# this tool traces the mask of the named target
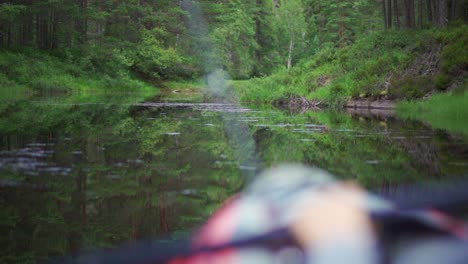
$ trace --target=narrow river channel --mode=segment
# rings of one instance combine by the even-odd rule
[[[157,102],[135,103],[121,97],[119,99],[76,103],[62,98],[26,100],[2,106],[0,110],[0,217],[2,255],[11,262],[23,262],[78,253],[88,249],[111,247],[132,241],[172,234],[183,236],[204,222],[226,199],[240,190],[245,184],[245,176],[282,163],[300,163],[322,168],[342,179],[353,179],[369,189],[390,190],[396,186],[415,182],[446,181],[468,175],[468,142],[466,137],[432,129],[423,123],[403,121],[388,113],[373,116],[344,112],[308,111],[297,113],[265,106],[240,106],[212,103],[170,102]],[[226,119],[246,126],[250,141],[240,142],[229,136]]]

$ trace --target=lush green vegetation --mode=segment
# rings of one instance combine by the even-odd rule
[[[460,92],[456,92],[444,94],[439,94],[432,96],[428,101],[414,102],[404,102],[399,105],[398,111],[401,117],[412,119],[425,121],[435,128],[444,129],[458,134],[462,134],[466,137],[468,137],[468,124],[466,121],[468,114],[468,96],[464,94],[464,90]]]
[[[280,70],[271,76],[254,79],[248,82],[233,82],[244,101],[271,102],[288,96],[302,96],[309,99],[322,100],[328,103],[342,102],[351,98],[365,98],[410,99],[421,98],[429,92],[437,89],[444,90],[454,83],[460,86],[466,85],[464,73],[468,64],[468,51],[463,47],[468,41],[466,34],[468,27],[464,25],[442,30],[429,30],[417,32],[409,31],[404,32],[396,31],[375,32],[359,39],[352,45],[342,48],[325,48],[321,50],[310,59],[303,61],[298,65],[290,70]],[[442,66],[440,70],[429,64],[425,65],[419,65],[421,59],[431,55],[434,51],[434,47],[443,46],[440,57]],[[434,71],[434,74],[422,75],[419,71]]]
[[[323,168],[344,179],[354,179],[368,188],[386,188],[397,184],[466,174],[466,144],[442,130],[435,131],[415,120],[400,121],[385,117],[379,120],[354,119],[343,113],[311,112],[291,114],[263,105],[251,112],[190,109],[139,106],[134,104],[150,99],[205,101],[219,98],[202,90],[212,75],[229,77],[240,101],[269,103],[290,98],[298,98],[338,107],[350,99],[405,100],[398,108],[399,116],[428,122],[435,127],[467,136],[468,98],[465,94],[468,72],[468,0],[217,0],[127,0],[14,0],[0,2],[0,230],[0,263],[30,263],[51,257],[78,253],[82,250],[97,247],[111,247],[121,243],[172,232],[185,232],[203,222],[225,200],[239,190],[256,167],[267,167],[285,162],[303,163]],[[416,101],[434,94],[427,101]]]
[[[138,78],[159,86],[169,80],[183,82],[195,80],[216,69],[225,69],[235,80],[255,78],[249,82],[235,83],[242,100],[268,102],[292,96],[300,96],[334,105],[350,98],[374,98],[405,99],[419,98],[434,90],[444,90],[466,75],[467,60],[466,11],[468,4],[466,0],[449,1],[443,0],[410,1],[406,0],[364,0],[342,1],[295,0],[285,1],[274,0],[198,1],[156,1],[62,0],[58,1],[8,1],[0,5],[0,46],[6,50],[0,52],[2,72],[0,84],[13,90],[58,91],[120,88],[137,90],[148,88],[133,79]],[[448,20],[453,24],[446,29]]]
[[[128,73],[121,73],[110,75],[100,72],[96,73],[77,63],[62,60],[58,58],[36,50],[31,50],[27,51],[19,52],[6,51],[0,52],[0,69],[1,67],[0,82],[1,90],[4,95],[0,97],[4,100],[15,99],[10,97],[11,94],[16,94],[17,96],[49,94],[64,94],[73,92],[80,93],[124,92],[137,92],[150,94],[154,94],[157,90],[149,84],[135,79]]]

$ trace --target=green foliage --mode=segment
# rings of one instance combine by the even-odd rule
[[[0,21],[14,22],[14,20],[18,18],[21,15],[27,10],[27,6],[19,4],[6,3],[2,3],[0,6]]]
[[[335,0],[329,1],[309,0],[305,0],[304,5],[306,17],[310,28],[313,29],[308,33],[309,41],[317,45],[316,50],[331,46],[335,47],[349,45],[364,33],[370,32],[380,28],[380,18],[379,13],[380,9],[376,1],[355,0],[351,1],[345,1]],[[308,53],[311,55],[314,53]]]
[[[165,48],[159,39],[166,34],[163,30],[156,28],[150,31],[144,31],[142,34],[142,39],[133,55],[133,61],[132,65],[133,69],[151,79],[155,79],[156,80],[161,78],[166,79],[176,77],[179,69],[184,61],[180,54],[173,48]]]
[[[278,31],[280,32],[279,43],[281,48],[280,53],[286,66],[291,66],[300,59],[307,48],[305,38],[307,31],[307,26],[305,16],[303,3],[299,0],[284,1],[276,12],[277,18],[279,22],[278,25]],[[287,64],[291,63],[291,65]]]
[[[249,101],[251,100],[269,102],[290,96],[291,94],[324,101],[330,105],[337,105],[352,97],[365,97],[378,98],[385,97],[390,99],[421,98],[435,88],[445,89],[456,80],[463,81],[465,67],[463,62],[466,51],[461,49],[465,40],[461,33],[467,26],[463,26],[438,31],[434,30],[411,32],[393,30],[378,32],[373,32],[359,38],[351,45],[341,48],[325,46],[308,59],[304,60],[288,72],[286,70],[278,71],[266,78],[256,79],[235,86],[242,100]],[[429,76],[415,76],[403,74],[405,70],[412,66],[411,62],[439,45],[441,41],[446,44],[442,52],[442,62],[446,61],[452,61],[451,65],[458,65],[453,67],[451,73],[446,72],[442,63],[442,72],[433,78]],[[457,52],[461,55],[454,60],[450,60],[451,54]]]
[[[79,51],[80,55],[74,54],[69,59],[70,64],[76,64],[79,70],[72,73],[76,76],[80,76],[83,74],[82,70],[91,73],[99,73],[112,78],[117,78],[129,75],[129,67],[131,66],[131,62],[126,53],[120,49],[117,48],[110,43],[103,45],[92,45],[84,47],[83,49]]]
[[[438,34],[439,37],[443,42],[446,45],[443,50],[442,57],[442,71],[455,77],[461,71],[465,71],[468,67],[468,52],[467,48],[468,42],[468,36],[466,33],[468,30],[468,25],[462,25],[451,30],[450,28],[443,31]]]
[[[438,94],[431,97],[429,100],[418,102],[413,101],[403,102],[399,104],[397,110],[399,115],[404,118],[424,121],[430,123],[433,127],[447,130],[453,133],[463,134],[468,139],[468,124],[465,119],[468,115],[468,97],[463,90],[461,94],[455,93]],[[466,90],[467,85],[465,81],[464,85]]]
[[[264,101],[272,101],[284,97],[287,93],[325,101],[331,104],[336,105],[352,96],[379,96],[383,91],[379,84],[391,73],[397,72],[406,66],[413,56],[412,52],[416,49],[417,43],[424,39],[421,34],[404,33],[393,31],[389,32],[375,32],[359,39],[352,45],[341,48],[327,46],[319,51],[308,60],[303,61],[289,72],[279,71],[269,77],[265,78],[252,80],[250,85],[237,86],[242,99],[257,98],[261,101],[260,91],[264,92],[269,94]]]
[[[434,83],[438,90],[446,90],[448,86],[451,82],[452,81],[452,77],[444,73],[438,73],[434,78]]]
[[[152,90],[156,93],[156,89],[143,82],[133,79],[124,68],[114,65],[112,66],[114,70],[110,75],[105,74],[106,71],[92,63],[92,56],[86,56],[78,62],[73,62],[63,61],[59,58],[50,55],[46,53],[35,50],[27,50],[24,52],[18,52],[0,51],[0,69],[2,69],[2,74],[0,74],[0,89],[4,95],[0,96],[3,100],[16,97],[15,94],[21,94],[25,95],[29,93],[42,94],[46,93],[51,94],[60,94],[74,92],[99,92],[122,91],[147,92]],[[104,63],[113,64],[111,59]],[[101,64],[100,67],[107,68]]]
[[[407,77],[397,81],[391,84],[391,86],[388,91],[389,94],[392,99],[414,99],[421,98],[433,89],[432,79],[425,77]]]
[[[253,71],[254,64],[256,63],[255,56],[255,52],[258,44],[254,41],[255,37],[255,22],[253,16],[242,1],[236,0],[238,1],[229,1],[224,11],[217,18],[220,25],[214,28],[212,35],[215,44],[218,48],[218,52],[217,56],[222,58],[226,68],[231,73],[234,78],[243,79],[250,77]]]

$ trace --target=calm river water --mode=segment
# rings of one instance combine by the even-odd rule
[[[161,102],[135,103],[127,95],[95,102],[82,99],[75,102],[66,98],[43,98],[0,105],[0,263],[24,262],[78,253],[91,248],[105,248],[136,240],[168,234],[186,234],[204,222],[224,200],[239,191],[252,176],[262,169],[286,162],[304,163],[325,169],[342,179],[354,179],[369,189],[390,189],[403,184],[425,181],[444,181],[468,175],[468,141],[466,137],[432,129],[421,123],[398,120],[387,113],[376,116],[341,113],[307,111],[302,113],[294,113],[265,106],[243,106],[203,103]]]

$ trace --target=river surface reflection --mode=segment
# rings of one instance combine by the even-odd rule
[[[245,175],[254,174],[264,168],[287,162],[301,163],[319,167],[329,171],[341,179],[353,179],[369,189],[389,189],[402,184],[429,181],[448,181],[453,178],[468,176],[468,142],[463,136],[450,134],[442,130],[434,130],[422,123],[403,121],[387,115],[376,117],[344,113],[318,112],[291,113],[266,106],[238,106],[226,104],[174,102],[168,103],[138,103],[122,101],[91,103],[63,103],[56,101],[20,101],[0,107],[0,196],[1,262],[15,263],[79,253],[86,249],[111,247],[127,242],[171,233],[183,236],[204,222],[226,199],[240,190],[246,183]]]

